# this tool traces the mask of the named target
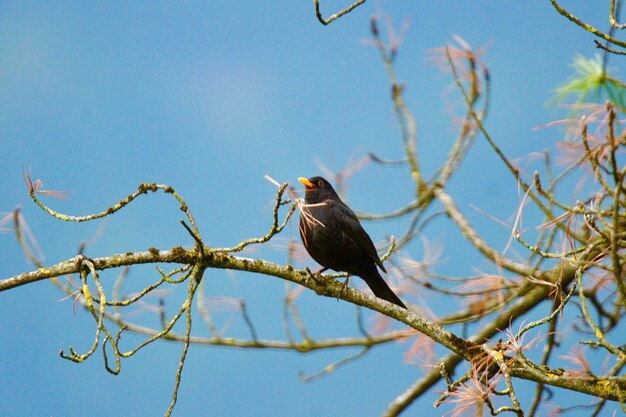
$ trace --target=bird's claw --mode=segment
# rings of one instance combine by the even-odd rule
[[[310,278],[317,284],[319,284],[323,282],[324,280],[322,276],[321,275],[320,271],[318,271],[314,273],[307,267],[305,269],[308,275],[306,279],[308,281],[309,277]]]

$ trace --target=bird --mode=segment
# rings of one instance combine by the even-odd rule
[[[309,178],[298,177],[298,181],[305,185],[305,204],[302,208],[300,215],[300,235],[305,248],[309,255],[319,264],[323,267],[320,272],[330,269],[339,272],[347,272],[348,276],[353,275],[361,277],[377,297],[385,300],[406,309],[405,305],[387,284],[377,269],[387,273],[378,255],[372,240],[362,226],[356,215],[340,198],[330,183],[325,179],[319,176]]]

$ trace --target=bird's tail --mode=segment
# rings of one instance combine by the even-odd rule
[[[361,276],[365,281],[374,294],[379,298],[383,299],[399,306],[406,309],[408,308],[405,305],[399,298],[391,289],[387,284],[380,274],[377,269],[373,269],[370,273]]]

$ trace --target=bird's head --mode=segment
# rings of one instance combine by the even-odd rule
[[[329,182],[321,177],[318,176],[307,179],[299,176],[298,181],[305,185],[305,202],[308,204],[313,204],[322,202],[329,199],[339,200],[339,197]]]

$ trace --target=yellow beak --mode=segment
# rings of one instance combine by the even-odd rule
[[[299,177],[298,180],[300,182],[308,188],[313,188],[316,186],[312,183],[307,179],[303,177]]]

